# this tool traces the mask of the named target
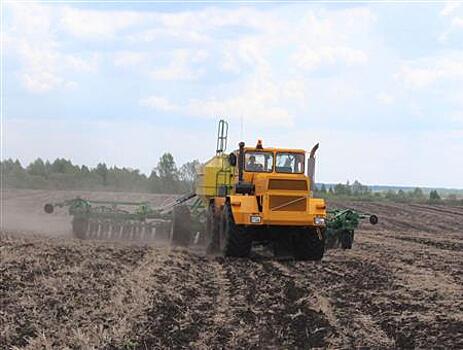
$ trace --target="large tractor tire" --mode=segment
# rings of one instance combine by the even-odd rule
[[[173,211],[173,216],[171,233],[170,238],[170,244],[174,246],[182,246],[187,247],[191,242],[191,230],[192,222],[191,213],[188,207],[184,205],[180,205],[175,207]]]
[[[74,217],[72,221],[72,230],[74,237],[78,238],[79,239],[85,239],[87,238],[87,234],[89,223],[88,219],[87,218],[79,217]]]
[[[212,202],[209,206],[207,214],[206,231],[206,250],[208,254],[215,254],[220,253],[220,242],[219,221],[217,218],[215,205]]]
[[[228,257],[248,257],[251,251],[252,245],[252,237],[248,231],[243,227],[235,224],[230,204],[226,203],[224,207],[221,223],[220,232],[220,243],[223,254]]]
[[[325,250],[325,232],[319,228],[320,232],[318,233],[316,228],[312,229],[304,229],[299,231],[294,240],[294,255],[295,259],[304,261],[307,260],[317,261],[321,260],[324,254]],[[319,234],[320,233],[322,239],[320,239]]]
[[[351,249],[353,244],[354,238],[354,231],[352,230],[344,230],[341,235],[341,247],[344,249]]]

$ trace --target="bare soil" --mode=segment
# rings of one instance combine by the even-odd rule
[[[44,202],[74,197],[75,192],[15,191],[4,194],[4,231],[0,238],[0,349],[165,349],[243,349],[377,348],[384,349],[412,349],[416,348],[463,349],[463,207],[387,203],[343,202],[330,203],[340,207],[352,207],[378,215],[380,222],[375,227],[364,223],[357,232],[353,250],[329,250],[322,262],[277,261],[271,258],[233,259],[206,256],[200,252],[149,245],[95,241],[79,241],[71,238],[68,215],[58,212],[50,216],[41,213]],[[79,193],[97,199],[148,200],[156,204],[170,199],[166,197],[108,193]]]

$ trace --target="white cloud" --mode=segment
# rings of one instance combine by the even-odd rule
[[[463,28],[463,17],[454,17],[452,20],[452,26],[458,28]]]
[[[242,73],[244,69],[257,65],[264,65],[271,66],[273,57],[286,56],[287,64],[308,70],[314,70],[325,65],[344,64],[350,65],[365,63],[368,59],[368,54],[363,50],[354,48],[367,32],[376,18],[369,9],[351,9],[339,11],[311,10],[301,12],[300,16],[293,18],[264,11],[250,14],[242,13],[243,23],[252,23],[252,20],[245,20],[246,15],[253,15],[261,24],[255,26],[256,31],[236,39],[225,41],[222,45],[222,56],[220,67],[225,71],[236,73]]]
[[[28,90],[33,92],[40,93],[46,92],[58,86],[62,83],[62,80],[49,72],[36,72],[32,73],[23,73],[22,78],[24,84]]]
[[[260,36],[255,35],[253,36],[246,36],[242,38],[225,42],[222,49],[222,59],[219,67],[225,71],[236,73],[240,73],[244,67],[253,67],[258,66],[260,70],[270,65],[267,58],[270,54],[271,47],[278,44],[274,38],[269,38],[264,35]]]
[[[138,66],[146,61],[147,57],[147,54],[143,52],[125,51],[118,51],[120,52],[116,52],[113,56],[113,62],[116,67],[129,67]]]
[[[380,104],[389,105],[393,103],[394,103],[395,99],[394,96],[384,92],[381,92],[376,95],[376,99]]]
[[[463,55],[459,54],[455,55],[448,55],[448,57],[436,57],[421,59],[404,63],[400,67],[399,71],[396,75],[396,79],[403,82],[407,87],[416,88],[425,88],[440,80],[459,80],[463,81]]]
[[[140,100],[140,105],[143,106],[148,107],[152,109],[166,112],[175,111],[179,109],[176,105],[170,102],[167,98],[160,96],[151,96]]]
[[[461,6],[462,4],[458,2],[448,2],[440,12],[440,16],[445,20],[444,24],[446,29],[439,35],[438,40],[442,43],[446,44],[450,36],[463,27],[463,15],[461,11],[462,7]]]
[[[282,96],[287,99],[300,102],[304,102],[307,98],[307,94],[306,87],[304,80],[300,79],[292,79],[287,81],[286,80],[283,84],[282,89]]]
[[[76,9],[69,7],[62,7],[60,10],[60,24],[64,30],[73,36],[81,39],[100,40],[106,40],[110,38],[116,38],[116,34],[120,31],[128,28],[132,26],[140,25],[146,17],[138,12],[128,11],[103,11]]]
[[[39,69],[30,69],[31,64],[26,60],[41,60],[37,58],[24,58],[22,75],[27,75],[29,80],[39,83],[27,83],[26,87],[42,91],[49,91],[67,84],[69,72],[96,72],[104,56],[110,56],[115,67],[135,67],[154,80],[167,81],[199,80],[212,68],[216,68],[235,73],[254,74],[256,68],[271,70],[275,68],[274,57],[285,51],[285,63],[290,64],[290,56],[293,52],[301,67],[312,70],[324,64],[353,64],[364,63],[367,59],[366,53],[352,46],[358,36],[367,31],[374,18],[369,9],[352,9],[336,11],[304,10],[303,15],[295,18],[290,12],[280,12],[247,7],[225,8],[208,7],[198,10],[174,12],[98,10],[81,9],[70,6],[51,6],[35,3],[32,11],[26,6],[11,6],[17,17],[10,26],[15,29],[13,39],[23,38],[31,46],[38,47],[46,55],[54,56],[53,60],[41,61]],[[118,39],[120,43],[115,53],[88,53],[84,56],[65,52],[64,47],[77,38],[81,44]],[[139,44],[149,42],[154,44],[136,50],[124,49],[124,45]],[[158,43],[166,40],[178,48],[169,54],[169,45]],[[36,18],[35,13],[40,13],[40,19]],[[26,30],[22,28],[22,23],[26,23]],[[169,55],[169,59],[159,60]]]
[[[60,58],[63,64],[63,68],[72,70],[76,72],[95,72],[98,70],[101,60],[101,55],[94,53],[86,57],[69,54],[59,54]]]
[[[285,106],[288,99],[300,98],[301,96],[295,96],[295,91],[289,97],[285,89],[286,85],[278,86],[265,71],[259,71],[249,79],[236,91],[228,96],[210,96],[202,99],[194,98],[187,99],[176,105],[169,101],[166,97],[152,96],[142,99],[139,103],[146,107],[161,111],[178,111],[185,115],[202,118],[215,118],[218,116],[223,116],[230,120],[235,119],[244,118],[252,124],[258,124],[263,122],[267,125],[283,125],[288,127],[292,125],[294,117]]]
[[[349,65],[366,63],[368,59],[367,54],[361,50],[340,46],[335,47],[325,46],[312,48],[312,47],[307,46],[300,49],[293,57],[294,62],[300,67],[306,70],[314,70],[322,66],[338,64],[340,63]]]
[[[183,97],[174,109],[185,115],[210,118],[222,115],[231,118],[247,117],[257,123],[264,121],[271,125],[292,125],[297,111],[309,105],[309,94],[305,80],[301,76],[300,67],[313,70],[326,65],[344,64],[348,66],[367,62],[369,56],[363,50],[355,49],[356,38],[366,34],[374,20],[372,12],[367,9],[359,9],[335,11],[306,11],[304,16],[293,18],[278,14],[273,11],[261,11],[254,9],[240,8],[237,10],[219,9],[209,9],[197,11],[193,17],[189,12],[163,17],[162,21],[168,29],[175,28],[175,32],[193,29],[207,40],[212,56],[207,62],[208,66],[202,66],[193,60],[189,51],[183,50],[169,60],[169,64],[150,70],[150,76],[156,80],[187,80],[200,79],[211,63],[216,64],[219,69],[237,74],[237,80],[227,85],[222,83],[218,92],[214,87],[204,94],[204,98]],[[344,86],[338,89],[332,86],[332,95],[345,100],[358,96],[358,92]],[[223,38],[214,34],[221,28],[230,25],[243,29],[241,34]],[[160,100],[156,97],[151,105],[144,100],[146,107],[164,110],[166,105],[173,111],[173,106],[168,96],[164,96],[165,100]],[[291,56],[296,56],[301,63],[299,67],[293,64]],[[161,30],[156,30],[156,36],[161,35]],[[196,40],[194,45],[201,46]],[[275,56],[279,61],[275,63]]]
[[[442,16],[448,16],[455,12],[461,5],[461,3],[453,2],[447,2],[441,11],[440,14]]]
[[[53,42],[35,44],[34,42],[21,38],[9,46],[9,49],[14,51],[18,56],[22,67],[19,75],[24,86],[29,91],[35,93],[44,93],[57,88],[75,88],[77,83],[71,80],[63,77],[65,71],[80,72],[93,72],[98,69],[99,59],[99,55],[92,55],[88,57],[82,57],[60,53],[56,48]]]
[[[151,78],[155,80],[197,80],[203,73],[203,69],[196,69],[192,67],[192,64],[201,63],[207,58],[207,53],[203,51],[176,50],[169,56],[169,63],[163,67],[153,69],[150,73]]]
[[[53,25],[56,19],[56,15],[50,7],[31,3],[30,5],[9,4],[7,8],[11,16],[5,28],[6,35],[5,52],[9,55],[15,55],[21,67],[18,74],[24,87],[32,93],[45,93],[58,88],[73,89],[78,85],[74,80],[66,77],[67,73],[97,72],[101,58],[99,54],[66,53],[61,50],[61,44],[57,37],[56,31]]]

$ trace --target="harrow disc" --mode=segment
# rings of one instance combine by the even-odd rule
[[[167,240],[170,238],[171,226],[171,222],[166,220],[138,221],[140,220],[113,221],[106,219],[91,219],[75,217],[72,222],[73,234],[76,238],[83,239],[113,240],[130,241],[140,241],[147,242],[162,239]]]

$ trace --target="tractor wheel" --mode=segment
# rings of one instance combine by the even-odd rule
[[[341,241],[341,247],[344,249],[351,249],[352,247],[354,235],[354,232],[349,230],[345,230],[342,232]]]
[[[230,204],[226,204],[224,207],[220,231],[220,243],[222,251],[225,256],[234,257],[245,257],[249,256],[252,246],[252,238],[245,228],[235,224]]]
[[[72,221],[72,231],[74,236],[79,239],[86,239],[88,227],[89,225],[88,219],[80,217],[74,217]]]
[[[170,244],[176,246],[182,246],[186,247],[190,244],[191,240],[191,226],[192,222],[191,215],[190,211],[188,207],[184,205],[180,205],[175,207],[173,211],[173,219],[171,232],[170,239]]]
[[[206,250],[208,254],[215,254],[220,252],[220,241],[219,222],[215,215],[215,206],[212,202],[209,206],[207,214],[206,231],[206,246],[207,246]]]
[[[320,232],[322,239],[320,239],[319,235],[316,228],[312,229],[308,229],[300,230],[296,236],[294,242],[294,257],[298,260],[310,260],[317,261],[321,260],[324,254],[325,248],[325,233],[322,229]]]

